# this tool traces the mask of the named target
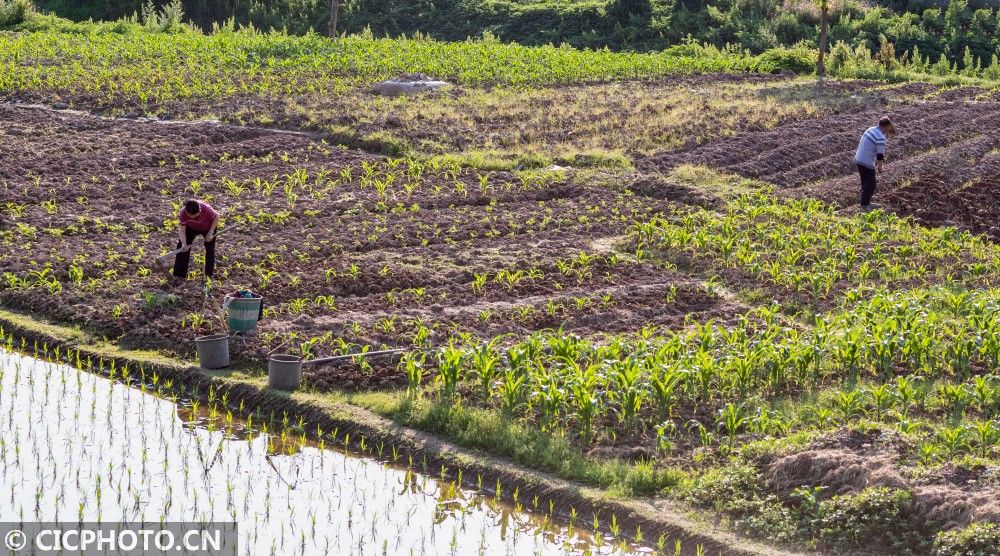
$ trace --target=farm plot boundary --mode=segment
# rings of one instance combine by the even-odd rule
[[[151,352],[132,351],[99,342],[86,331],[61,325],[0,307],[0,340],[26,352],[33,345],[35,356],[51,360],[58,357],[69,363],[72,354],[101,363],[87,370],[107,377],[111,367],[125,368],[129,364],[142,370],[144,376],[156,374],[160,380],[170,380],[189,395],[202,399],[227,400],[231,410],[241,406],[244,412],[286,416],[304,423],[304,430],[334,430],[346,433],[341,447],[376,458],[375,446],[388,444],[412,461],[422,460],[424,471],[440,469],[442,478],[462,480],[474,487],[471,477],[478,477],[484,491],[495,494],[496,485],[502,485],[500,494],[509,500],[518,491],[522,500],[538,497],[561,519],[569,520],[573,511],[585,517],[599,516],[608,521],[613,516],[621,528],[621,536],[634,536],[638,530],[648,539],[663,534],[671,541],[680,540],[683,554],[770,555],[796,554],[755,543],[681,514],[669,512],[646,501],[616,499],[599,489],[578,484],[487,454],[459,446],[437,436],[403,426],[354,404],[326,400],[306,395],[288,395],[264,388],[249,380],[229,377]]]

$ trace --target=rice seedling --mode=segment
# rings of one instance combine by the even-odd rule
[[[580,551],[592,543],[587,536],[524,511],[517,486],[512,489],[510,506],[500,500],[507,491],[499,481],[487,506],[477,501],[477,493],[462,486],[462,469],[456,471],[457,482],[447,482],[453,472],[443,465],[437,479],[383,466],[376,461],[325,449],[327,438],[353,447],[351,435],[315,428],[316,442],[307,438],[304,421],[283,414],[280,419],[239,418],[228,394],[212,388],[186,406],[177,407],[170,400],[153,397],[151,392],[168,387],[157,372],[135,371],[113,360],[94,363],[108,373],[108,380],[72,369],[58,361],[81,356],[35,344],[39,357],[51,357],[52,363],[0,350],[0,412],[10,416],[8,433],[0,436],[0,492],[10,491],[17,518],[25,520],[73,519],[103,523],[229,520],[240,523],[241,553],[283,546],[310,553],[315,547],[394,547],[397,551],[416,542],[430,550],[437,546],[456,550],[485,544],[506,553],[522,551],[557,552],[568,546]],[[373,445],[362,435],[356,446],[381,458],[389,454],[383,441]],[[427,528],[412,516],[436,515],[434,527]],[[67,377],[76,373],[81,389],[67,391]],[[325,485],[302,492],[295,487],[299,483]],[[454,509],[443,515],[434,508],[443,503]],[[48,391],[61,385],[63,396],[49,396]],[[391,451],[393,462],[403,457],[393,445]],[[511,537],[500,532],[512,527],[519,533]],[[367,531],[372,535],[360,541],[356,531]],[[149,380],[128,386],[138,376]],[[97,441],[103,450],[87,449]],[[639,537],[624,552],[640,545]],[[3,338],[8,346],[15,342],[11,336]],[[73,410],[82,404],[89,412]]]

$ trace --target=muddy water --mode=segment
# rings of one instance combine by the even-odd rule
[[[515,508],[460,486],[343,451],[301,442],[295,434],[266,433],[249,423],[203,406],[196,408],[63,365],[0,351],[0,521],[100,521],[105,524],[126,521],[225,521],[238,523],[240,554],[493,554],[636,553],[650,550],[632,545],[625,547],[586,533],[592,525],[581,516],[580,528],[556,524],[522,508]],[[521,500],[529,508],[533,501]]]

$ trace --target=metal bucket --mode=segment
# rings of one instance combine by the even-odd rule
[[[215,334],[196,338],[196,345],[200,366],[208,369],[215,369],[227,367],[230,363],[229,354],[229,337],[225,334]]]
[[[235,297],[227,294],[224,301],[223,308],[226,321],[230,331],[234,333],[245,333],[256,329],[261,314],[262,300],[262,296],[255,296],[251,298]]]
[[[270,356],[268,363],[268,369],[269,387],[273,389],[292,391],[296,390],[300,384],[303,360],[299,357],[293,355],[279,354]]]

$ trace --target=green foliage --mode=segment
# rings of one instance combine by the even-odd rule
[[[731,202],[729,214],[723,215],[703,209],[680,208],[672,213],[634,226],[634,233],[637,252],[684,258],[720,269],[736,269],[754,279],[786,289],[799,300],[808,299],[820,305],[848,287],[867,286],[872,287],[939,282],[948,275],[955,279],[966,279],[969,286],[988,286],[990,281],[977,274],[975,263],[986,265],[986,274],[1000,273],[1000,255],[977,236],[951,228],[925,229],[891,213],[868,213],[853,226],[846,226],[830,206],[815,200],[779,201],[763,191],[739,196]],[[946,269],[933,261],[949,261],[956,252],[969,252],[975,261],[955,261]]]
[[[894,554],[915,553],[926,553],[930,541],[926,529],[914,513],[912,507],[912,492],[882,488],[869,488],[855,495],[838,496],[819,503],[812,525],[820,542],[831,549],[849,549],[883,547]]]
[[[619,494],[629,496],[653,494],[679,483],[682,478],[681,472],[644,463],[631,464],[617,460],[597,461],[583,455],[564,438],[541,432],[538,427],[510,421],[497,412],[473,408],[456,407],[449,402],[436,402],[382,394],[362,394],[352,400],[382,414],[390,416],[405,425],[444,436],[462,445],[484,450],[489,453],[509,457],[514,461],[557,474],[567,479],[578,480],[608,488]]]
[[[145,104],[151,99],[163,102],[187,98],[213,98],[248,95],[336,94],[352,86],[368,84],[404,73],[418,72],[467,85],[538,86],[704,72],[771,71],[774,66],[742,53],[709,48],[695,58],[665,53],[646,54],[580,50],[564,46],[528,47],[489,40],[472,40],[456,43],[406,39],[373,39],[365,35],[344,37],[335,41],[313,34],[300,37],[279,33],[261,34],[251,29],[227,30],[205,35],[175,24],[176,15],[163,11],[145,15],[144,24],[129,20],[106,24],[73,24],[53,18],[30,18],[24,28],[41,32],[0,35],[0,93],[46,90],[69,94],[102,91],[94,100],[99,106],[129,100]],[[390,137],[370,137],[391,153],[405,152],[406,145]],[[150,28],[170,30],[172,34],[148,32]],[[87,41],[81,41],[75,33],[87,33]],[[44,32],[47,25],[55,26],[57,32]],[[22,60],[34,60],[40,63],[26,65]]]
[[[795,48],[774,48],[766,51],[760,55],[759,59],[764,62],[772,65],[777,69],[788,71],[801,74],[807,74],[814,70],[816,62],[816,55],[814,50],[801,47]]]
[[[735,527],[741,532],[767,539],[780,543],[801,541],[801,537],[795,515],[772,495],[764,494],[762,486],[763,479],[755,466],[737,459],[721,467],[711,469],[681,484],[676,492],[680,497],[698,506],[708,508],[733,516]]]
[[[33,9],[32,0],[0,0],[0,29],[5,29],[19,24],[24,22]]]
[[[696,477],[683,487],[681,493],[685,499],[697,505],[705,507],[711,507],[732,513],[737,508],[731,505],[759,498],[763,495],[761,484],[762,480],[757,469],[752,465],[745,463],[735,462],[726,466],[710,470]]]
[[[151,0],[143,7],[141,15],[142,21],[146,28],[154,32],[172,33],[183,32],[186,26],[184,24],[185,18],[184,9],[180,0],[172,0],[161,8],[157,9]]]
[[[145,2],[140,0],[36,0],[36,4],[41,10],[51,12],[76,21],[83,21],[88,19],[101,20],[113,20],[139,13]]]
[[[383,130],[366,135],[358,142],[358,146],[363,149],[393,157],[403,157],[407,155],[411,152],[411,147],[406,140],[395,136],[388,132]]]
[[[974,523],[963,529],[939,533],[935,540],[933,555],[938,556],[988,556],[1000,553],[1000,526],[995,523]]]
[[[783,2],[776,0],[735,0],[731,2],[667,2],[660,0],[439,0],[431,3],[363,0],[341,3],[339,27],[342,33],[368,33],[373,37],[415,37],[458,42],[474,36],[527,45],[568,45],[579,48],[611,48],[616,50],[657,51],[691,43],[763,54],[779,68],[807,74],[814,68],[805,61],[814,57],[818,33],[818,11],[812,2]],[[950,0],[945,10],[913,2],[866,8],[850,4],[834,8],[830,15],[830,45],[842,42],[853,55],[848,63],[843,52],[835,54],[830,73],[845,77],[904,79],[923,74],[997,78],[1000,68],[991,62],[997,50],[998,15],[994,8],[973,9],[965,0]],[[315,30],[325,32],[330,9],[328,0],[182,0],[156,0],[154,4],[143,4],[140,0],[69,2],[65,0],[40,0],[41,8],[75,19],[111,19],[130,16],[140,19],[154,5],[164,14],[177,15],[181,9],[204,30],[233,25],[249,25],[259,29],[275,29],[303,35]]]
[[[341,2],[338,27],[349,33],[359,33],[369,28],[377,36],[412,36],[419,34],[441,40],[459,41],[489,33],[502,40],[534,45],[567,43],[579,47],[613,46],[619,48],[663,46],[663,40],[652,25],[654,17],[662,18],[669,15],[669,6],[648,0],[546,0],[526,2],[519,0],[438,0],[434,2],[410,2],[402,0],[363,1]],[[329,0],[183,0],[184,8],[194,22],[207,30],[216,24],[233,18],[238,24],[249,24],[261,29],[285,29],[292,33],[303,34],[311,30],[325,31],[331,6]],[[113,19],[130,15],[142,9],[139,0],[86,0],[82,3],[63,0],[41,0],[43,8],[73,19]],[[161,7],[167,1],[157,0],[156,4]]]

